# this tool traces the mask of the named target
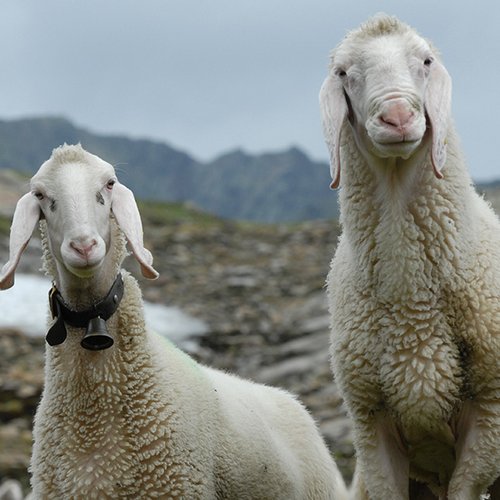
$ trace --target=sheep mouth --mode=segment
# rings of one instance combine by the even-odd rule
[[[89,278],[95,275],[99,270],[103,261],[101,260],[93,263],[89,263],[84,261],[78,262],[65,262],[65,266],[69,272],[76,276],[80,278]]]
[[[81,249],[77,246],[70,243],[69,245],[63,245],[61,252],[61,259],[62,263],[67,270],[78,277],[91,277],[98,271],[102,264],[106,255],[105,246],[99,240],[97,243],[91,247]]]
[[[366,131],[375,154],[385,157],[399,157],[408,158],[418,148],[421,143],[425,133],[425,128],[419,124],[409,127],[402,127],[398,129],[394,127],[387,127],[382,124],[368,124]]]
[[[365,123],[366,131],[372,142],[376,145],[381,145],[385,147],[400,147],[403,145],[406,147],[417,146],[421,141],[425,133],[427,126],[425,115],[414,107],[410,106],[405,99],[398,99],[387,100],[371,114]]]
[[[398,157],[405,159],[410,158],[420,145],[422,140],[423,139],[412,140],[404,138],[402,140],[394,141],[388,141],[384,142],[380,141],[372,141],[374,153],[381,157],[387,158]]]
[[[377,124],[377,125],[371,127],[367,127],[367,131],[368,135],[374,144],[378,144],[384,146],[399,146],[403,144],[412,145],[418,145],[421,141],[425,132],[425,127],[419,126],[395,128]]]
[[[382,139],[375,141],[374,142],[380,145],[385,146],[389,146],[393,145],[397,147],[397,146],[406,145],[417,145],[421,142],[421,138],[417,139],[409,138],[402,136],[401,138],[397,139]]]

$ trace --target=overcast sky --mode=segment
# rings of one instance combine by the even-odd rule
[[[453,80],[453,112],[473,177],[477,180],[500,178],[498,119],[500,112],[500,2],[458,2],[454,0],[383,1],[354,0],[0,0],[0,119],[50,114],[67,117],[78,125],[99,132],[162,140],[204,161],[236,147],[254,153],[280,150],[296,144],[315,159],[326,160],[327,154],[321,133],[317,95],[326,73],[329,52],[347,32],[378,11],[394,14],[413,26],[439,48]]]

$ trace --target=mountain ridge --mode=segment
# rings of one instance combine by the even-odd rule
[[[0,120],[0,169],[11,169],[31,176],[51,154],[52,149],[64,143],[81,143],[84,148],[114,165],[123,183],[132,189],[138,198],[151,201],[186,202],[202,211],[224,218],[269,223],[332,219],[338,218],[339,212],[336,192],[329,189],[330,178],[328,163],[313,160],[296,145],[284,150],[251,154],[240,148],[224,152],[209,161],[199,161],[190,154],[162,141],[118,135],[96,133],[77,125],[63,117],[42,116],[12,120]],[[500,207],[500,179],[477,185],[478,190],[486,195],[495,208]],[[11,197],[8,184],[0,192],[5,199]]]
[[[173,147],[167,143],[148,139],[135,139],[124,136],[99,134],[77,126],[63,117],[37,117],[12,120],[0,120],[0,168],[19,170],[29,174],[33,174],[49,156],[53,148],[65,143],[81,143],[84,148],[108,161],[116,167],[122,181],[130,187],[139,198],[161,201],[189,202],[201,209],[225,218],[269,222],[289,222],[314,219],[329,219],[338,217],[337,195],[329,189],[329,175],[326,163],[313,161],[296,146],[283,151],[251,154],[239,149],[226,152],[207,162],[199,161],[189,154]]]

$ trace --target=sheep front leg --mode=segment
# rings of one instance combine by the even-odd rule
[[[495,481],[500,475],[500,400],[496,394],[487,400],[484,398],[466,402],[462,411],[458,427],[457,456],[456,467],[451,479],[448,494],[448,500],[478,500],[487,487]],[[491,500],[498,500],[500,497],[493,496]]]
[[[362,500],[366,499],[377,500],[389,499],[394,500],[409,500],[409,460],[402,446],[395,428],[389,417],[378,413],[374,417],[357,421],[354,429],[357,455],[357,468],[352,490],[354,500]]]

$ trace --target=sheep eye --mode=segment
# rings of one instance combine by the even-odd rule
[[[115,185],[116,181],[117,180],[112,179],[107,182],[106,187],[108,190],[112,190],[114,185]]]
[[[432,64],[433,60],[431,57],[429,57],[424,60],[424,65],[426,66],[430,66]]]
[[[340,78],[344,78],[347,74],[345,70],[342,69],[338,69],[336,73]]]
[[[37,191],[33,193],[36,198],[41,201],[42,200],[44,199],[44,195],[41,192]]]

